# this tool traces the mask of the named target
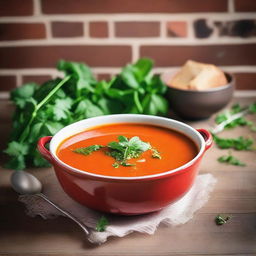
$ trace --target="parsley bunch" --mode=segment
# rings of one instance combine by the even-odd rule
[[[34,83],[28,83],[16,89],[11,92],[11,99],[16,106],[16,108],[13,118],[12,129],[9,142],[5,153],[9,156],[9,160],[5,167],[18,170],[24,169],[29,165],[41,167],[49,165],[36,150],[36,145],[39,138],[45,136],[53,135],[62,128],[69,124],[86,118],[108,114],[125,113],[135,113],[157,115],[166,115],[168,110],[167,100],[163,96],[166,90],[166,87],[158,76],[154,76],[150,72],[153,66],[152,60],[148,59],[139,59],[135,64],[124,67],[121,72],[110,81],[97,81],[94,77],[89,67],[81,63],[71,62],[62,60],[58,62],[57,69],[66,73],[63,79],[58,78],[47,82],[40,86]]]

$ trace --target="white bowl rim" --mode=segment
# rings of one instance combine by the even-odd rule
[[[89,118],[76,122],[66,126],[56,133],[52,138],[50,142],[49,148],[51,156],[58,164],[66,168],[75,173],[102,179],[111,180],[143,180],[148,179],[157,178],[178,172],[187,168],[195,163],[202,155],[205,151],[206,147],[206,142],[201,134],[197,130],[190,126],[182,122],[172,119],[164,117],[150,115],[136,114],[114,114],[112,115],[106,115]],[[102,124],[130,123],[142,123],[144,122],[136,121],[128,121],[134,119],[139,119],[142,121],[151,120],[152,124],[150,121],[144,123],[147,124],[155,125],[160,127],[164,127],[153,122],[154,121],[164,121],[170,124],[174,124],[178,127],[187,129],[189,131],[197,138],[198,142],[186,133],[183,133],[190,138],[195,142],[199,149],[199,151],[195,157],[191,160],[185,164],[177,168],[167,171],[151,175],[139,176],[130,177],[114,176],[105,175],[97,174],[78,169],[67,164],[58,158],[56,154],[57,149],[61,142],[65,139],[71,136],[79,133],[80,132],[75,132],[69,136],[65,137],[56,145],[56,139],[60,136],[63,131],[66,131],[76,126],[83,125],[81,124],[107,119],[121,119],[123,118],[128,120],[119,122],[107,122]],[[89,125],[90,129],[99,125]],[[172,130],[176,129],[170,127],[165,127]],[[86,128],[81,130],[81,132],[87,130]],[[176,130],[182,133],[183,132],[177,129]]]

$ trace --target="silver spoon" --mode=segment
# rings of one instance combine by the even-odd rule
[[[90,232],[88,228],[84,226],[85,225],[81,222],[75,217],[70,213],[64,210],[49,199],[42,193],[41,194],[42,189],[42,185],[41,183],[36,177],[29,173],[22,171],[16,171],[12,174],[11,179],[11,184],[14,190],[18,193],[24,195],[34,195],[38,196],[42,198],[50,204],[79,225],[85,233],[88,236]],[[88,239],[91,243],[90,239]]]

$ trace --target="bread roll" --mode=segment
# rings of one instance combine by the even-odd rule
[[[188,60],[178,73],[167,83],[172,86],[180,89],[195,90],[205,90],[227,84],[227,80],[225,75],[219,68],[214,65],[201,63],[190,60]]]

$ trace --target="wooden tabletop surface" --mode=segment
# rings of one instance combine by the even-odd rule
[[[9,179],[12,171],[0,168],[0,255],[65,255],[88,255],[107,255],[111,256],[120,255],[206,255],[256,255],[256,152],[233,152],[240,160],[246,162],[247,166],[243,167],[230,166],[218,163],[216,159],[228,151],[213,147],[205,156],[200,167],[200,173],[211,173],[219,180],[207,204],[196,213],[192,220],[183,225],[175,227],[160,225],[155,234],[150,236],[138,233],[133,233],[123,238],[111,238],[104,244],[100,246],[93,246],[86,242],[83,232],[69,219],[62,217],[51,220],[44,220],[39,217],[31,218],[26,216],[24,206],[17,201],[17,194],[10,188]],[[6,101],[0,101],[0,130],[1,150],[5,147],[10,127],[10,117],[12,110],[11,104]],[[242,135],[248,135],[256,139],[256,133],[249,132],[248,127],[224,131],[220,136],[235,137]],[[215,226],[214,217],[219,213],[227,213],[233,216],[229,222],[222,226]],[[196,128],[209,128],[213,123],[212,119],[189,124]],[[53,170],[49,169],[31,169],[28,171],[40,178]],[[244,104],[248,104],[256,99],[252,98],[234,98],[233,102],[240,102]],[[1,159],[1,166],[5,159],[2,154]],[[252,119],[256,120],[255,114]]]

